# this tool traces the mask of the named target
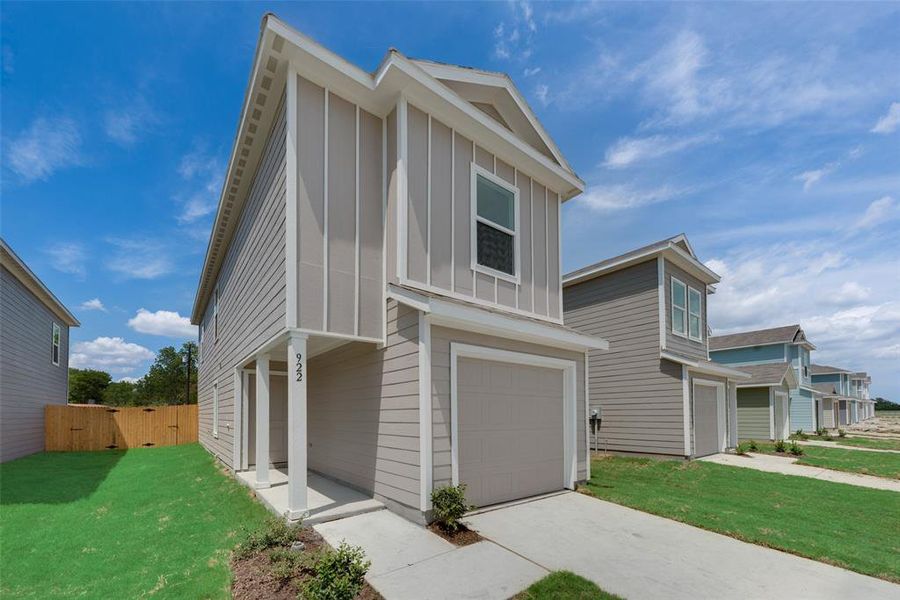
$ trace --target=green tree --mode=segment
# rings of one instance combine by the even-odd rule
[[[127,381],[111,382],[103,392],[103,404],[110,406],[132,406],[136,404],[138,399],[135,383]]]
[[[100,370],[69,368],[69,403],[101,403],[104,391],[109,385],[111,381],[111,376],[107,373]]]
[[[197,346],[192,342],[185,342],[179,351],[172,346],[168,346],[160,349],[153,364],[146,375],[137,383],[135,391],[136,399],[136,404],[144,405],[153,404],[181,404],[197,402],[197,381],[196,356]],[[186,359],[190,353],[191,375],[190,393],[188,393]]]

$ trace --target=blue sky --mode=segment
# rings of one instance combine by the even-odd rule
[[[710,303],[710,323],[717,333],[800,322],[818,347],[814,361],[871,372],[874,392],[900,400],[900,51],[900,4],[653,4],[501,2],[433,4],[73,4],[2,3],[2,235],[83,322],[72,334],[74,364],[108,369],[117,378],[142,376],[158,348],[195,335],[186,323],[263,13],[269,10],[359,66],[371,71],[391,45],[411,56],[509,72],[588,187],[587,193],[564,207],[564,267],[567,271],[681,231],[687,233],[701,259],[724,277]]]

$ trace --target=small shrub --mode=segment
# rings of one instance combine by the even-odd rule
[[[298,574],[298,570],[304,565],[304,558],[302,553],[293,551],[286,548],[276,548],[269,554],[269,558],[272,565],[271,572],[274,578],[280,581],[287,581],[294,578]]]
[[[833,439],[834,439],[832,435],[826,432],[823,436],[823,440],[828,441],[833,441]]]
[[[775,451],[779,453],[784,453],[786,450],[786,445],[784,440],[778,439],[780,440],[776,440],[774,447]]]
[[[846,431],[842,429],[839,429],[838,432],[839,437],[842,438],[846,437]]]
[[[827,435],[827,430],[823,427],[821,427],[816,430],[816,434],[819,436],[823,436]]]
[[[269,517],[263,526],[249,534],[246,540],[237,548],[238,557],[244,557],[255,552],[270,548],[290,545],[297,537],[297,533],[301,526],[299,523],[289,525],[284,520],[277,517]]]
[[[802,456],[804,452],[803,448],[798,444],[796,442],[792,442],[789,448],[790,453],[795,456]]]
[[[433,513],[435,520],[442,529],[449,532],[457,532],[461,526],[459,521],[465,513],[474,508],[467,504],[465,497],[466,484],[460,484],[456,486],[444,486],[433,490],[431,497],[433,506]]]
[[[745,455],[747,452],[747,448],[745,444],[746,443],[739,443],[735,450],[737,455]]]
[[[314,566],[315,576],[306,581],[301,590],[301,597],[310,600],[352,600],[360,591],[364,584],[364,577],[370,566],[370,561],[366,560],[362,548],[350,546],[346,542],[342,542],[337,550],[329,550],[321,552]]]
[[[804,433],[802,429],[797,429],[791,438],[795,439],[804,440],[804,441],[808,439],[808,436]]]
[[[750,440],[747,447],[749,451],[754,452],[758,450],[758,446],[755,440]]]

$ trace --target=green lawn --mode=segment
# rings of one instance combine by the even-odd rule
[[[877,449],[888,450],[895,450],[900,451],[900,439],[894,439],[884,438],[880,439],[857,437],[837,438],[835,440],[839,445],[854,446]]]
[[[533,584],[527,589],[516,596],[514,600],[623,600],[620,597],[603,591],[592,582],[568,571],[558,571],[551,574]]]
[[[804,454],[798,458],[798,464],[813,466],[835,470],[866,474],[895,479],[900,479],[900,454],[880,453],[841,448],[830,448],[807,445],[801,445]],[[790,453],[777,453],[773,443],[757,443],[758,451],[792,457]]]
[[[0,594],[3,598],[35,597],[134,598],[152,595],[191,598],[228,598],[230,594],[229,551],[247,531],[262,525],[267,514],[264,508],[250,497],[247,489],[217,470],[211,457],[197,444],[125,451],[39,454],[0,465],[0,527],[2,575]]]
[[[801,477],[783,475],[698,461],[689,462],[617,457],[605,457],[592,460],[592,477],[582,490],[599,498],[756,543],[900,583],[900,494]]]

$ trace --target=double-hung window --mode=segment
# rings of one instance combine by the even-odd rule
[[[218,325],[218,320],[219,290],[217,285],[214,291],[213,321],[214,333],[214,341],[218,341],[218,334],[219,330]]]
[[[683,336],[686,335],[687,327],[687,288],[685,284],[679,280],[673,277],[671,280],[671,307],[672,329],[673,333]]]
[[[218,438],[219,406],[219,398],[217,382],[214,382],[212,390],[213,394],[212,419],[212,434],[214,438]]]
[[[517,265],[518,194],[517,189],[490,173],[473,164],[472,169],[472,192],[473,198],[472,243],[473,269],[490,273],[501,278],[514,280],[518,278]]]
[[[688,337],[693,340],[698,341],[702,341],[702,297],[701,292],[693,288],[688,288]]]
[[[53,322],[52,327],[52,337],[51,360],[53,365],[59,366],[60,362],[61,331],[61,329],[59,325]]]

